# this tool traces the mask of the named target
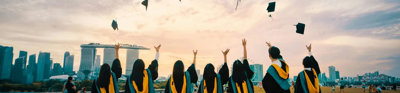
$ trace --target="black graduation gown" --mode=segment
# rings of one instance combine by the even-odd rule
[[[155,60],[153,60],[151,64],[150,64],[148,68],[150,71],[152,78],[153,81],[157,79],[158,75],[158,69],[157,71],[158,66],[158,62],[155,58]],[[129,83],[132,83],[128,81],[130,80],[126,80],[125,91],[125,93],[132,93],[129,91],[131,91],[129,87]],[[138,91],[139,90],[143,90],[143,84],[137,84]],[[131,78],[126,78],[129,79]],[[149,86],[144,86],[147,87]]]
[[[224,63],[224,64],[220,70],[219,70],[218,74],[219,74],[221,79],[221,83],[222,85],[226,84],[229,79],[229,70],[227,66],[227,63]],[[206,81],[207,85],[207,93],[213,93],[214,83],[214,79]],[[223,89],[222,90],[223,92]]]
[[[116,78],[117,80],[115,81],[118,81],[118,78],[120,78],[122,74],[122,69],[120,63],[113,63],[118,61],[113,61],[112,65],[113,64],[112,68],[111,66],[111,71],[114,72],[115,76],[116,74]],[[95,86],[96,82],[94,81],[93,80],[92,87],[92,93],[99,93],[96,88],[96,84]],[[119,59],[114,59],[117,60],[119,61],[117,62],[120,62]],[[106,90],[108,90],[108,87],[106,87]],[[113,65],[115,64],[120,64],[118,65]],[[116,83],[117,83],[117,82],[113,82]]]
[[[297,93],[304,93],[303,88],[302,84],[301,86],[301,81],[299,75],[300,77],[300,73],[299,73],[297,78],[296,81],[294,88],[295,88],[294,92]],[[316,74],[318,75],[320,74],[320,70],[318,62],[317,62],[313,56],[310,56],[312,64],[314,64],[310,67],[315,70]],[[315,76],[313,72],[314,71],[309,71],[307,70],[305,71],[307,75],[311,78],[312,77],[317,77],[319,76]],[[314,79],[310,79],[310,80],[314,85],[315,80]],[[320,93],[321,93],[321,87],[319,92]],[[306,85],[305,87],[307,87]]]
[[[198,79],[198,77],[195,69],[195,65],[193,64],[186,70],[188,71],[190,75],[191,83],[197,83]],[[177,85],[175,85],[177,88],[177,92],[180,93],[182,89],[181,90],[183,83],[174,83]],[[169,88],[170,89],[169,83],[167,83],[165,87],[165,92],[163,93],[168,93],[170,92]],[[183,82],[183,80],[174,80],[174,82]],[[170,82],[169,79],[168,82]]]
[[[266,74],[263,79],[262,82],[263,87],[266,93],[290,93],[290,89],[286,90],[282,89],[278,84],[268,72],[266,72]],[[281,68],[286,71],[286,65],[288,64],[286,64],[281,61],[280,61],[282,65]]]
[[[249,82],[251,83],[249,84],[253,85],[251,81],[252,76],[253,78],[254,72],[250,69],[249,64],[246,58],[245,60],[244,58],[243,63],[242,65],[245,65],[241,67],[245,67],[243,69],[245,70],[248,80],[251,80]],[[228,84],[228,88],[227,92],[229,93],[233,93],[232,85],[231,82],[230,78],[232,78],[231,76],[228,81],[229,81]],[[241,92],[242,93],[243,93],[243,89],[242,84],[238,84],[240,88]],[[251,86],[251,89],[254,89],[253,86]],[[248,89],[250,89],[249,87]]]

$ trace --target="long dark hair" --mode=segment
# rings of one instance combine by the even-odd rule
[[[116,77],[116,78],[120,78],[122,73],[122,68],[121,67],[120,60],[119,59],[115,59],[112,64],[111,70],[115,73]]]
[[[203,78],[203,79],[207,81],[209,80],[213,80],[214,78],[215,76],[216,78],[216,74],[214,70],[215,69],[213,65],[210,63],[209,64],[208,63],[204,69]]]
[[[175,62],[173,69],[173,75],[174,81],[181,80],[183,80],[184,76],[183,78],[184,72],[184,65],[182,61],[180,60],[179,60]]]
[[[110,78],[109,78],[111,74],[110,66],[106,63],[102,65],[100,71],[99,76],[97,80],[97,85],[100,87],[108,88],[108,86],[110,82]]]
[[[138,59],[134,62],[131,75],[130,79],[135,81],[136,84],[142,84],[143,80],[144,73],[143,73],[145,65],[142,59]],[[144,86],[142,87],[146,87],[148,86]],[[140,87],[139,89],[141,89]]]
[[[246,80],[246,77],[245,72],[243,68],[243,64],[240,62],[242,61],[236,60],[233,65],[233,66],[232,70],[233,68],[232,76],[231,78],[236,82],[242,82]]]

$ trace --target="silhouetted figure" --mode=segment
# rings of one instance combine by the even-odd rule
[[[319,81],[318,76],[320,74],[320,70],[318,62],[314,59],[314,56],[312,56],[311,49],[311,44],[308,46],[306,46],[309,53],[309,56],[306,56],[303,60],[303,62],[304,70],[299,73],[297,78],[296,81],[295,88],[294,92],[297,93],[321,93],[321,89],[319,85]]]
[[[230,93],[254,93],[254,90],[253,85],[251,81],[252,76],[253,78],[254,73],[250,68],[247,60],[247,56],[246,43],[247,43],[245,39],[243,39],[242,42],[243,48],[244,50],[243,63],[242,63],[238,60],[235,61],[232,69],[233,71],[228,84],[228,88],[227,92]]]

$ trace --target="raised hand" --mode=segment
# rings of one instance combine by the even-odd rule
[[[196,62],[196,58],[198,50],[193,50],[194,57],[193,62],[194,65]]]
[[[270,42],[266,42],[267,45],[270,49],[272,47]]]
[[[245,48],[246,45],[246,41],[247,43],[246,39],[242,39],[242,44]]]
[[[157,53],[158,51],[159,53],[159,50],[161,46],[161,44],[157,45],[159,46],[154,46],[154,47]]]
[[[247,59],[247,54],[246,43],[247,43],[246,39],[242,39],[242,43],[244,50],[244,54],[243,58],[246,59]]]
[[[308,47],[306,44],[306,47],[309,53],[310,51],[311,53],[311,43]]]
[[[227,55],[230,49],[227,49],[224,51],[221,50],[222,54],[223,52],[224,58],[224,62],[227,62]]]

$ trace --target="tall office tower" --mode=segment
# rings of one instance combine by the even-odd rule
[[[339,71],[335,71],[336,77],[336,79],[340,79],[340,75]]]
[[[329,68],[329,80],[331,81],[335,81],[336,79],[336,73],[335,68],[336,67],[332,66],[327,67]]]
[[[128,75],[132,72],[133,65],[136,60],[138,59],[139,55],[139,50],[135,49],[127,49],[127,53],[126,57],[127,55],[126,64],[126,70],[125,74]]]
[[[19,53],[19,57],[23,57],[24,59],[22,61],[22,66],[23,68],[21,69],[25,70],[27,65],[26,66],[27,62],[27,51],[22,51],[22,49]]]
[[[67,69],[67,66],[66,66],[68,62],[67,63],[68,58],[70,55],[69,51],[66,51],[64,54],[63,66],[63,70],[65,74],[68,74],[69,73]]]
[[[97,76],[99,74],[100,70],[100,58],[101,56],[100,55],[96,55],[95,59],[95,63],[92,68],[94,69],[95,76]]]
[[[38,58],[37,66],[36,79],[35,81],[40,81],[46,79],[48,79],[50,75],[50,65],[51,67],[50,53],[48,52],[40,52]]]
[[[24,57],[20,57],[16,59],[15,58],[15,63],[13,67],[12,68],[11,73],[12,71],[11,75],[11,79],[13,82],[22,83],[23,83],[25,79],[24,80],[24,76],[23,72],[24,74],[23,67],[23,61],[25,60]]]
[[[52,76],[61,75],[63,74],[63,70],[60,64],[61,63],[55,63],[53,66],[52,72]]]
[[[250,65],[250,69],[254,72],[254,77],[253,75],[252,81],[258,82],[262,81],[263,77],[263,65],[261,64],[253,64],[255,65]]]
[[[115,49],[113,48],[104,48],[103,63],[104,65],[106,63],[110,65],[111,66],[112,66],[112,62],[114,61],[116,55],[115,54]]]
[[[94,63],[96,53],[96,49],[94,48],[81,48],[81,60],[79,69],[78,74],[78,78],[81,80],[85,79],[86,75],[88,78],[88,76],[92,71],[92,67]]]
[[[0,45],[0,79],[10,79],[11,74],[10,72],[12,67],[13,55],[13,47],[3,46]]]
[[[70,74],[74,73],[73,69],[74,59],[74,55],[67,55],[69,56],[65,56],[64,61],[64,67],[63,65],[64,74]]]
[[[31,79],[32,83],[34,80],[36,80],[35,77],[36,79],[36,74],[37,70],[36,72],[37,67],[36,60],[36,55],[34,54],[30,55],[29,56],[27,70],[28,74],[31,74],[32,81]],[[31,78],[26,77],[29,79],[27,82],[29,82],[30,79]]]

